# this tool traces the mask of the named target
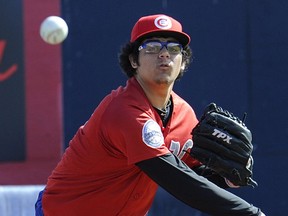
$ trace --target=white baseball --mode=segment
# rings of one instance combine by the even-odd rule
[[[41,37],[45,42],[53,45],[62,43],[66,38],[68,34],[68,28],[67,24],[61,17],[55,16],[50,16],[43,20],[42,24],[41,22],[40,31],[40,35]]]

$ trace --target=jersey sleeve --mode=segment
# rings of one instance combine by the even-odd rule
[[[163,155],[170,152],[165,145],[163,135],[161,129],[159,125],[153,117],[153,113],[145,111],[140,109],[127,106],[128,107],[123,106],[120,111],[119,109],[119,114],[113,116],[109,111],[106,113],[107,117],[104,122],[105,122],[102,130],[103,132],[103,137],[105,138],[109,148],[115,148],[121,152],[121,156],[127,158],[127,164],[133,164],[143,160]]]

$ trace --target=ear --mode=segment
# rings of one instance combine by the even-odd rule
[[[181,69],[180,67],[181,71],[184,71],[186,64],[185,62],[182,62]]]
[[[135,69],[139,66],[138,65],[132,56],[130,54],[129,59],[130,63],[133,68]]]

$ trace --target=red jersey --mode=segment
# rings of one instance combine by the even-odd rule
[[[134,163],[166,154],[171,152],[177,155],[189,165],[199,164],[184,152],[192,147],[191,130],[198,122],[192,107],[172,91],[173,111],[172,115],[165,128],[158,113],[149,102],[144,92],[134,77],[127,81],[126,87],[120,87],[104,98],[85,125],[81,126],[71,141],[61,160],[49,178],[46,187],[43,197],[43,208],[45,216],[99,215],[103,216],[146,215],[151,206],[158,186],[143,172]]]

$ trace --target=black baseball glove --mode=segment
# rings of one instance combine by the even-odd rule
[[[193,138],[193,147],[191,150],[190,155],[201,162],[202,164],[211,169],[234,184],[240,186],[257,186],[257,183],[252,178],[253,160],[252,156],[253,146],[251,142],[252,140],[252,135],[250,131],[241,120],[229,112],[216,105],[215,103],[212,103],[205,108],[204,114],[192,132]]]

